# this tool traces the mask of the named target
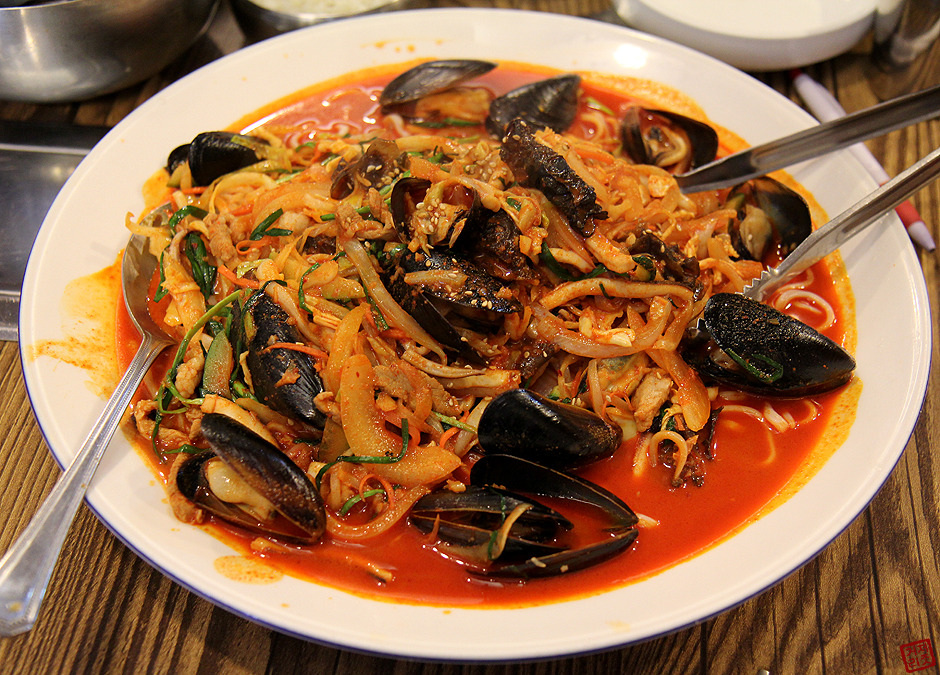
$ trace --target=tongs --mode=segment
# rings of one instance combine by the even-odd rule
[[[761,300],[794,276],[837,249],[846,241],[877,221],[889,211],[940,175],[940,148],[938,148],[812,233],[802,242],[775,268],[768,269],[742,291],[743,295],[754,300]]]
[[[869,138],[940,116],[940,85],[894,99],[861,111],[731,155],[675,177],[682,192],[687,193],[730,187],[778,169],[840,149]],[[883,215],[940,175],[940,149],[937,149],[811,234],[776,267],[766,270],[742,292],[744,296],[759,301],[797,274],[837,249],[846,241],[879,220]]]
[[[730,187],[745,181],[794,164],[826,154],[864,140],[913,124],[940,116],[940,85],[899,97],[849,115],[725,157],[675,177],[682,192],[689,193]]]

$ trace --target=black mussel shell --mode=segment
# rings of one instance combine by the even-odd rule
[[[479,268],[446,249],[431,249],[427,251],[405,251],[398,257],[398,265],[403,273],[433,271],[453,271],[466,276],[466,280],[460,288],[453,288],[446,286],[425,285],[417,286],[424,294],[458,307],[460,311],[469,310],[468,314],[474,311],[489,313],[505,314],[519,312],[522,308],[519,302],[505,292],[506,287],[497,280],[485,273]]]
[[[507,454],[527,459],[558,470],[572,469],[611,456],[622,444],[622,429],[586,409],[552,400],[525,389],[514,389],[498,395],[485,408],[478,425],[478,443],[485,452]]]
[[[384,89],[378,101],[383,108],[404,104],[453,87],[461,83],[484,74],[497,67],[496,63],[478,60],[437,60],[420,64],[397,76]]]
[[[507,127],[514,119],[521,118],[537,129],[549,128],[558,133],[566,131],[572,123],[577,112],[578,95],[581,79],[577,74],[566,74],[524,85],[497,98],[491,102],[489,115],[486,121],[486,128],[494,137],[501,138]]]
[[[247,528],[286,539],[308,543],[318,540],[325,530],[326,517],[322,499],[307,475],[280,450],[253,432],[227,416],[211,413],[203,416],[200,429],[213,451],[201,453],[187,460],[177,473],[177,486],[183,494],[197,505],[224,519]],[[204,469],[206,462],[216,456],[232,469],[252,488],[272,503],[277,512],[294,526],[286,527],[275,522],[260,522],[238,507],[222,501],[211,492],[205,479]]]
[[[659,271],[665,279],[678,282],[694,290],[702,286],[699,280],[700,270],[698,258],[685,256],[677,245],[665,243],[661,238],[650,232],[644,231],[638,234],[636,240],[628,249],[633,256],[645,254],[653,258]]]
[[[528,460],[508,455],[486,455],[476,462],[471,471],[471,485],[497,486],[516,492],[579,502],[604,512],[612,525],[603,532],[603,537],[595,543],[576,549],[567,549],[545,555],[534,555],[520,562],[498,560],[495,564],[481,566],[468,563],[468,569],[478,575],[496,578],[537,578],[555,576],[581,570],[609,559],[627,549],[639,535],[636,526],[638,519],[633,510],[618,497],[604,488],[578,477],[562,473]]]
[[[490,326],[497,315],[520,311],[521,307],[515,298],[505,296],[503,284],[445,248],[413,251],[404,250],[389,260],[381,273],[383,282],[391,295],[447,351],[475,364],[483,364],[480,356],[454,326],[453,320],[460,319],[463,324],[472,324],[474,328]],[[431,270],[452,271],[464,275],[466,279],[462,286],[456,289],[443,286],[413,285],[406,282],[405,277],[408,272],[422,272]]]
[[[175,148],[168,157],[167,169],[171,174],[182,162],[188,162],[195,186],[207,186],[221,176],[258,162],[263,158],[255,149],[268,144],[263,139],[222,131],[211,131],[198,134],[189,144]]]
[[[470,261],[491,276],[504,281],[515,281],[535,278],[535,273],[528,258],[522,254],[519,244],[521,233],[513,218],[505,210],[491,211],[483,206],[481,201],[476,194],[473,205],[466,217],[465,223],[459,237],[454,245],[454,249],[458,251]]]
[[[244,319],[248,350],[246,359],[255,395],[269,407],[291,418],[321,429],[325,423],[325,415],[314,405],[314,398],[323,391],[323,384],[309,356],[296,350],[280,348],[268,349],[269,345],[276,342],[299,343],[300,339],[296,329],[291,325],[289,314],[264,292],[254,295],[244,311],[248,315]]]
[[[374,139],[359,159],[352,163],[341,163],[332,176],[330,195],[332,199],[340,200],[349,196],[355,189],[357,183],[367,190],[371,188],[381,189],[393,183],[395,179],[407,169],[407,154],[403,153],[394,141],[385,139]]]
[[[621,122],[621,139],[625,153],[634,163],[659,166],[673,173],[682,173],[713,161],[717,155],[718,145],[717,132],[707,124],[673,112],[633,106],[627,110]]]
[[[597,204],[595,191],[568,164],[561,155],[535,138],[532,128],[524,120],[516,119],[507,127],[500,152],[501,159],[510,167],[516,180],[523,186],[539,190],[568,220],[571,225],[587,237],[593,233],[595,226],[593,219],[607,219],[607,213]]]
[[[848,382],[855,368],[855,361],[842,347],[809,326],[770,307],[736,294],[721,293],[711,297],[706,304],[700,324],[704,329],[684,345],[682,355],[688,364],[704,376],[738,389],[766,396],[796,397],[813,395],[831,390]]]
[[[766,256],[776,249],[782,258],[787,255],[812,233],[812,218],[806,201],[797,193],[774,179],[767,177],[760,177],[731,189],[727,199],[727,204],[737,209],[738,215],[729,227],[732,243],[738,253],[746,259],[764,261]],[[760,211],[748,211],[747,206],[755,207]]]
[[[166,169],[171,176],[177,168],[188,161],[189,157],[189,143],[175,147],[170,153],[167,160]]]
[[[457,493],[446,490],[440,490],[421,498],[410,511],[409,522],[423,533],[436,531],[438,539],[446,544],[462,546],[477,546],[491,542],[494,532],[500,528],[512,512],[521,505],[529,507],[512,523],[502,557],[509,559],[558,552],[559,547],[551,543],[561,530],[572,529],[572,524],[563,515],[535,501],[505,490],[489,486],[470,486],[463,492]]]

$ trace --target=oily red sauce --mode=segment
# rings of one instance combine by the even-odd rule
[[[600,592],[646,577],[705,550],[757,517],[781,492],[796,473],[809,462],[831,420],[841,393],[835,392],[808,400],[771,400],[777,413],[790,412],[796,420],[815,418],[784,434],[771,433],[765,425],[740,412],[723,414],[715,432],[715,459],[706,463],[705,485],[674,488],[668,483],[672,472],[661,466],[634,471],[634,441],[628,441],[615,456],[584,469],[580,475],[618,494],[637,512],[657,523],[643,528],[632,548],[607,562],[570,575],[523,583],[486,581],[464,573],[460,566],[432,551],[424,535],[404,523],[365,544],[337,542],[328,537],[309,548],[277,547],[258,554],[249,548],[254,536],[214,521],[207,529],[247,555],[262,557],[284,572],[384,600],[465,606],[505,606],[538,604]],[[365,131],[382,123],[375,99],[394,73],[366,75],[332,90],[313,91],[253,119],[269,124]],[[836,310],[837,322],[823,332],[838,342],[844,339],[846,325],[829,273],[818,265],[810,289],[824,297]],[[501,67],[479,79],[498,94],[545,74]],[[571,543],[582,544],[599,539],[602,523],[591,512],[573,513],[570,506],[551,504],[579,523]],[[138,340],[120,302],[116,346],[120,361],[127,365]],[[613,110],[623,109],[630,101],[607,91],[588,87],[587,94]],[[164,481],[167,472],[142,439],[137,445]],[[380,581],[369,570],[370,564],[392,573],[391,581]],[[763,408],[764,401],[749,396],[729,402]],[[154,371],[165,372],[173,353],[169,349]],[[240,127],[254,126],[245,119]]]

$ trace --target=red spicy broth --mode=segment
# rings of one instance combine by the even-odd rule
[[[715,405],[729,406],[716,428],[714,460],[707,462],[703,486],[670,487],[670,472],[661,466],[634,465],[635,441],[627,441],[615,456],[584,469],[580,474],[619,495],[643,518],[638,539],[629,550],[604,563],[573,574],[523,583],[480,580],[432,550],[423,534],[404,524],[364,544],[337,542],[326,535],[321,542],[307,548],[252,546],[253,536],[216,520],[207,529],[246,555],[261,558],[285,572],[359,594],[394,601],[480,607],[538,604],[602,592],[646,577],[712,547],[792,494],[825,460],[845,437],[857,398],[857,387],[850,385],[840,391],[805,400],[768,400],[722,393]],[[297,128],[286,136],[289,143],[301,143],[312,129],[357,133],[384,125],[377,101],[380,90],[408,64],[398,68],[367,71],[306,90],[287,100],[280,101],[240,121],[235,128],[248,129],[264,124],[269,129]],[[582,111],[599,104],[617,112],[634,102],[651,100],[662,106],[678,103],[695,109],[681,94],[647,82],[587,76],[582,84]],[[835,323],[824,332],[838,342],[854,346],[854,329],[849,295],[839,285],[845,278],[818,264],[807,286],[835,308]],[[537,68],[506,64],[476,80],[498,94],[552,73]],[[129,362],[134,333],[121,305],[117,341],[121,361]],[[800,421],[798,428],[776,434],[744,408]],[[167,469],[140,440],[138,447],[164,481]],[[733,135],[721,131],[722,152],[731,152],[742,144]],[[571,132],[589,138],[592,126],[579,118]],[[391,580],[380,581],[372,571],[377,567],[393,572]],[[571,515],[574,520],[592,521],[591,514]],[[811,311],[800,318],[816,320]],[[580,533],[599,527],[597,522]]]

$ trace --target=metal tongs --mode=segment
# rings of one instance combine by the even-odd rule
[[[914,124],[940,116],[940,84],[931,88],[896,98],[843,117],[725,157],[675,177],[682,193],[690,193],[731,187],[745,181],[848,146]]]
[[[840,149],[869,138],[940,116],[940,85],[891,100],[864,110],[728,156],[675,177],[682,192],[687,193],[730,187],[778,169]],[[812,233],[775,268],[768,269],[742,291],[743,295],[759,302],[791,278],[837,249],[846,241],[879,220],[882,216],[940,175],[940,147]]]
[[[776,268],[769,268],[742,291],[743,296],[760,301],[791,278],[837,249],[846,241],[881,219],[888,212],[940,175],[940,148],[938,148],[812,233],[789,254]]]

